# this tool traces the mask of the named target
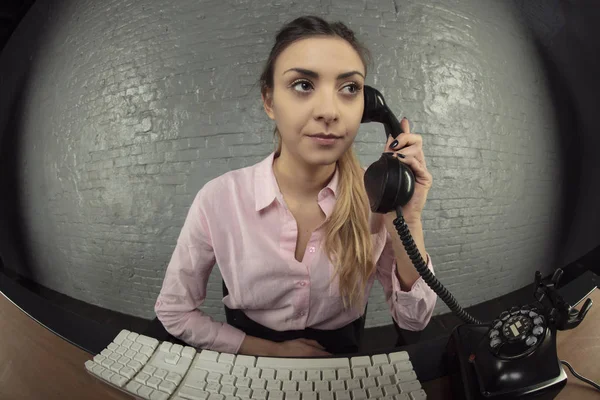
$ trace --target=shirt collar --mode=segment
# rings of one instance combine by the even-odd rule
[[[256,165],[254,179],[255,210],[260,211],[268,206],[277,198],[283,205],[283,198],[276,180],[273,170],[273,162],[275,158],[275,150],[267,157]],[[319,200],[329,192],[337,199],[337,195],[339,178],[339,168],[337,165],[334,175],[328,184],[319,194]]]

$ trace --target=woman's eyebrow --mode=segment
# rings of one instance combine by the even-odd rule
[[[295,71],[303,74],[317,79],[319,78],[319,74],[317,72],[306,69],[300,68],[291,68],[284,72],[284,74],[291,71]],[[358,71],[350,71],[348,72],[342,73],[337,76],[337,80],[347,78],[353,75],[357,74],[363,77],[364,80],[364,75]]]

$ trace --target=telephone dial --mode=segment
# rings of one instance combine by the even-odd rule
[[[516,306],[503,312],[490,322],[480,322],[463,310],[453,296],[437,279],[427,267],[412,238],[402,214],[402,207],[409,202],[414,192],[415,177],[411,169],[391,154],[383,153],[379,159],[369,166],[364,175],[364,183],[372,211],[378,213],[396,211],[397,217],[394,221],[398,234],[413,264],[423,279],[432,289],[465,324],[457,326],[451,334],[446,349],[446,362],[451,379],[454,397],[458,399],[550,399],[555,397],[566,384],[567,377],[558,359],[556,351],[556,331],[576,328],[591,308],[592,302],[589,298],[580,310],[576,310],[563,300],[556,290],[563,270],[557,269],[550,283],[543,283],[540,271],[536,271],[534,297],[536,301],[526,305]],[[381,93],[372,87],[364,84],[364,110],[361,123],[378,122],[384,124],[386,139],[391,135],[395,138],[402,133],[399,121],[388,107]],[[541,303],[546,298],[548,304]]]

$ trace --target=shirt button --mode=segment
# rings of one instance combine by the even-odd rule
[[[305,286],[307,284],[305,283],[307,282],[304,281],[300,282],[301,287],[302,286]]]
[[[316,250],[316,248],[311,246],[310,248],[309,246],[309,251],[310,253],[314,253]]]

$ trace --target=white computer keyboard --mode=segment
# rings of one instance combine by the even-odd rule
[[[266,400],[358,400],[375,399],[398,400],[420,400],[427,398],[414,371],[407,352],[402,352],[345,358],[283,358],[240,355],[201,350],[165,341],[161,343],[156,339],[123,329],[101,353],[85,363],[86,370],[94,376],[136,398],[152,400],[243,400],[247,399]]]

